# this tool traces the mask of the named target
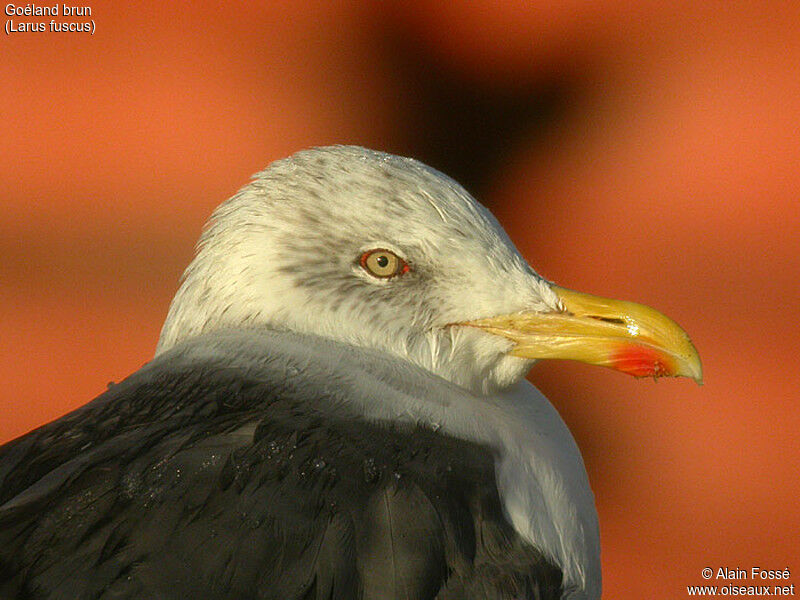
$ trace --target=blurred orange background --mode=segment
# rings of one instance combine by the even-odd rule
[[[796,380],[800,300],[800,13],[796,3],[585,2],[476,2],[464,4],[428,2],[185,3],[90,3],[97,33],[12,33],[0,41],[2,212],[0,216],[0,442],[7,441],[88,401],[151,358],[167,307],[204,221],[213,208],[270,161],[311,145],[354,143],[417,157],[459,179],[496,214],[535,269],[558,284],[592,293],[646,302],[673,317],[690,333],[704,361],[705,382],[635,380],[617,373],[572,363],[540,363],[530,377],[558,407],[581,445],[597,499],[603,542],[605,599],[683,598],[688,584],[702,584],[702,567],[792,569],[791,583],[800,584],[800,438]]]

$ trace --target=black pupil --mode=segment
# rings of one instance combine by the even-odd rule
[[[385,255],[380,255],[377,259],[377,263],[381,268],[385,268],[389,264],[389,260],[387,256]]]

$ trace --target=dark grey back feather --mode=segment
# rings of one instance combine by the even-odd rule
[[[504,517],[495,481],[493,450],[416,425],[367,422],[323,390],[312,399],[291,375],[267,382],[246,370],[209,361],[186,367],[167,363],[117,385],[85,407],[0,448],[0,597],[42,599],[180,598],[305,600],[360,599],[477,599],[560,598],[562,572],[516,534]]]

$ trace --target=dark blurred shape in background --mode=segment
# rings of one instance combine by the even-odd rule
[[[536,270],[559,284],[589,292],[645,302],[672,316],[692,335],[705,364],[706,386],[676,380],[656,384],[577,364],[542,363],[531,376],[562,412],[584,453],[601,515],[606,598],[683,598],[704,567],[792,569],[793,582],[800,585],[798,484],[800,412],[794,377],[800,303],[800,143],[800,10],[795,3],[628,3],[613,1],[588,5],[582,2],[429,2],[275,3],[267,8],[251,3],[91,3],[97,33],[15,33],[0,41],[2,217],[0,223],[0,371],[2,390],[0,441],[5,441],[84,403],[152,357],[163,316],[203,223],[214,207],[270,161],[311,145],[355,143],[417,157],[456,178],[493,210]]]

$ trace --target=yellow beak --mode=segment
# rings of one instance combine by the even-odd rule
[[[610,368],[639,377],[683,376],[693,378],[698,384],[702,384],[702,368],[699,356],[685,331],[672,320],[654,309],[637,303],[608,299],[553,286],[553,290],[559,297],[564,310],[557,312],[522,312],[481,319],[459,324],[478,328],[504,337],[516,343],[510,353],[515,356],[531,359],[569,359]]]

